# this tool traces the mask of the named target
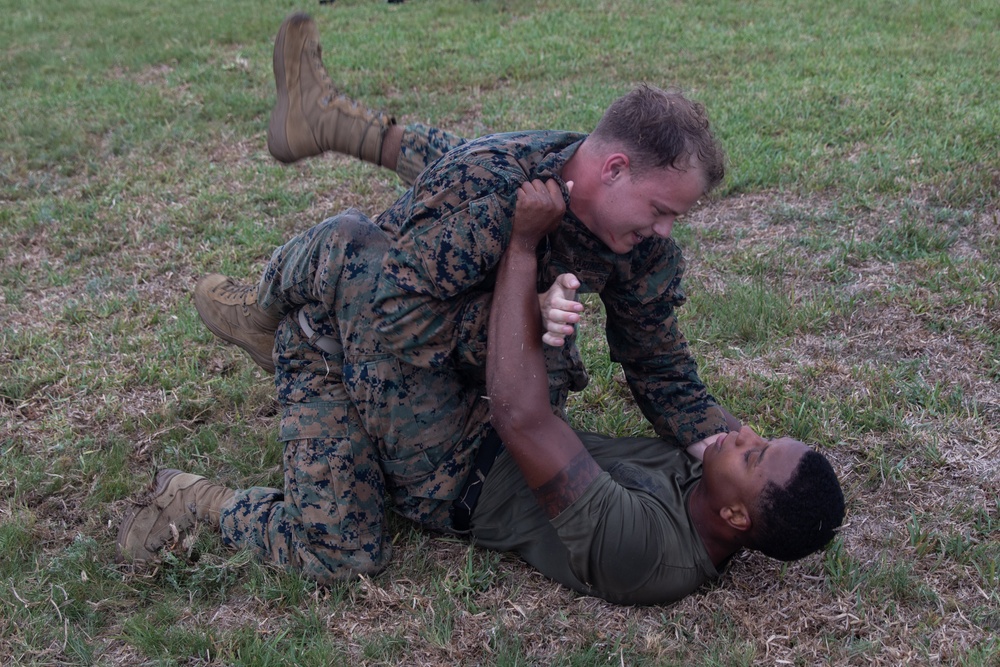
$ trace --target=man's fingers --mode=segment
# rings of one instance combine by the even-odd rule
[[[533,179],[535,180],[525,181],[519,187],[527,193],[543,193],[548,191],[547,182],[543,181],[540,179]]]
[[[569,289],[577,289],[581,285],[579,280],[573,273],[566,273],[558,275],[557,280],[560,284]]]
[[[543,196],[547,195],[552,203],[563,203],[561,187],[555,178],[546,180],[536,179],[528,181],[524,181],[519,188],[526,196],[536,195]],[[567,182],[567,190],[572,190],[572,181]]]
[[[542,335],[542,340],[544,344],[555,347],[560,347],[565,343],[565,339],[561,336],[555,335],[551,333],[547,332]]]
[[[554,322],[550,322],[547,327],[545,333],[546,333],[552,336],[563,337],[572,335],[575,331],[574,326],[567,324],[561,324]]]
[[[582,305],[574,301],[566,301],[558,298],[554,298],[549,301],[548,307],[549,321],[555,322],[561,324],[574,324],[580,321],[582,310]]]
[[[568,294],[568,298],[572,299],[575,295],[575,291],[580,288],[580,281],[573,273],[565,273],[558,276],[556,280],[557,284]]]
[[[557,200],[562,201],[562,192],[558,182],[554,179],[550,179],[544,183],[547,189],[550,196],[553,200]]]
[[[581,285],[579,280],[574,274],[566,273],[558,276],[554,284],[552,303],[553,306],[568,311],[579,312],[583,312],[583,306],[579,302],[575,301],[576,291]]]

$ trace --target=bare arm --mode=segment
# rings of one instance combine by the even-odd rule
[[[487,362],[487,385],[492,407],[492,423],[548,516],[553,519],[581,495],[601,470],[570,427],[552,413],[549,403],[547,375],[542,350],[542,328],[536,284],[537,269],[536,246],[545,233],[553,230],[563,215],[566,205],[555,182],[532,181],[522,185],[518,194],[512,240],[500,262],[490,317]]]

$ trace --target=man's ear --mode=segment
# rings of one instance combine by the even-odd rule
[[[746,506],[741,503],[735,503],[737,504],[725,506],[719,510],[719,515],[729,526],[738,531],[746,531],[750,529],[753,524]]]
[[[620,178],[627,177],[630,164],[628,156],[623,153],[612,153],[606,157],[602,166],[601,177],[601,181],[607,185]]]

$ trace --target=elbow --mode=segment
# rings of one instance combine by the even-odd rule
[[[492,392],[490,394],[490,420],[491,424],[503,442],[509,442],[517,429],[517,423],[514,418],[515,413],[509,401],[504,397]]]
[[[543,411],[533,407],[529,408],[522,404],[501,396],[491,396],[491,423],[502,441],[507,443],[520,442],[533,433],[537,433],[546,418],[552,418],[553,414],[546,404]]]

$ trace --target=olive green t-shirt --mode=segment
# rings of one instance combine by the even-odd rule
[[[656,438],[613,438],[587,433],[578,433],[590,453],[604,471],[577,500],[551,522],[534,498],[514,460],[504,450],[491,469],[473,515],[471,530],[477,544],[493,549],[518,552],[524,560],[549,577],[580,592],[624,604],[656,604],[677,601],[697,589],[703,582],[720,576],[687,514],[686,499],[701,475],[701,464],[675,445]]]

